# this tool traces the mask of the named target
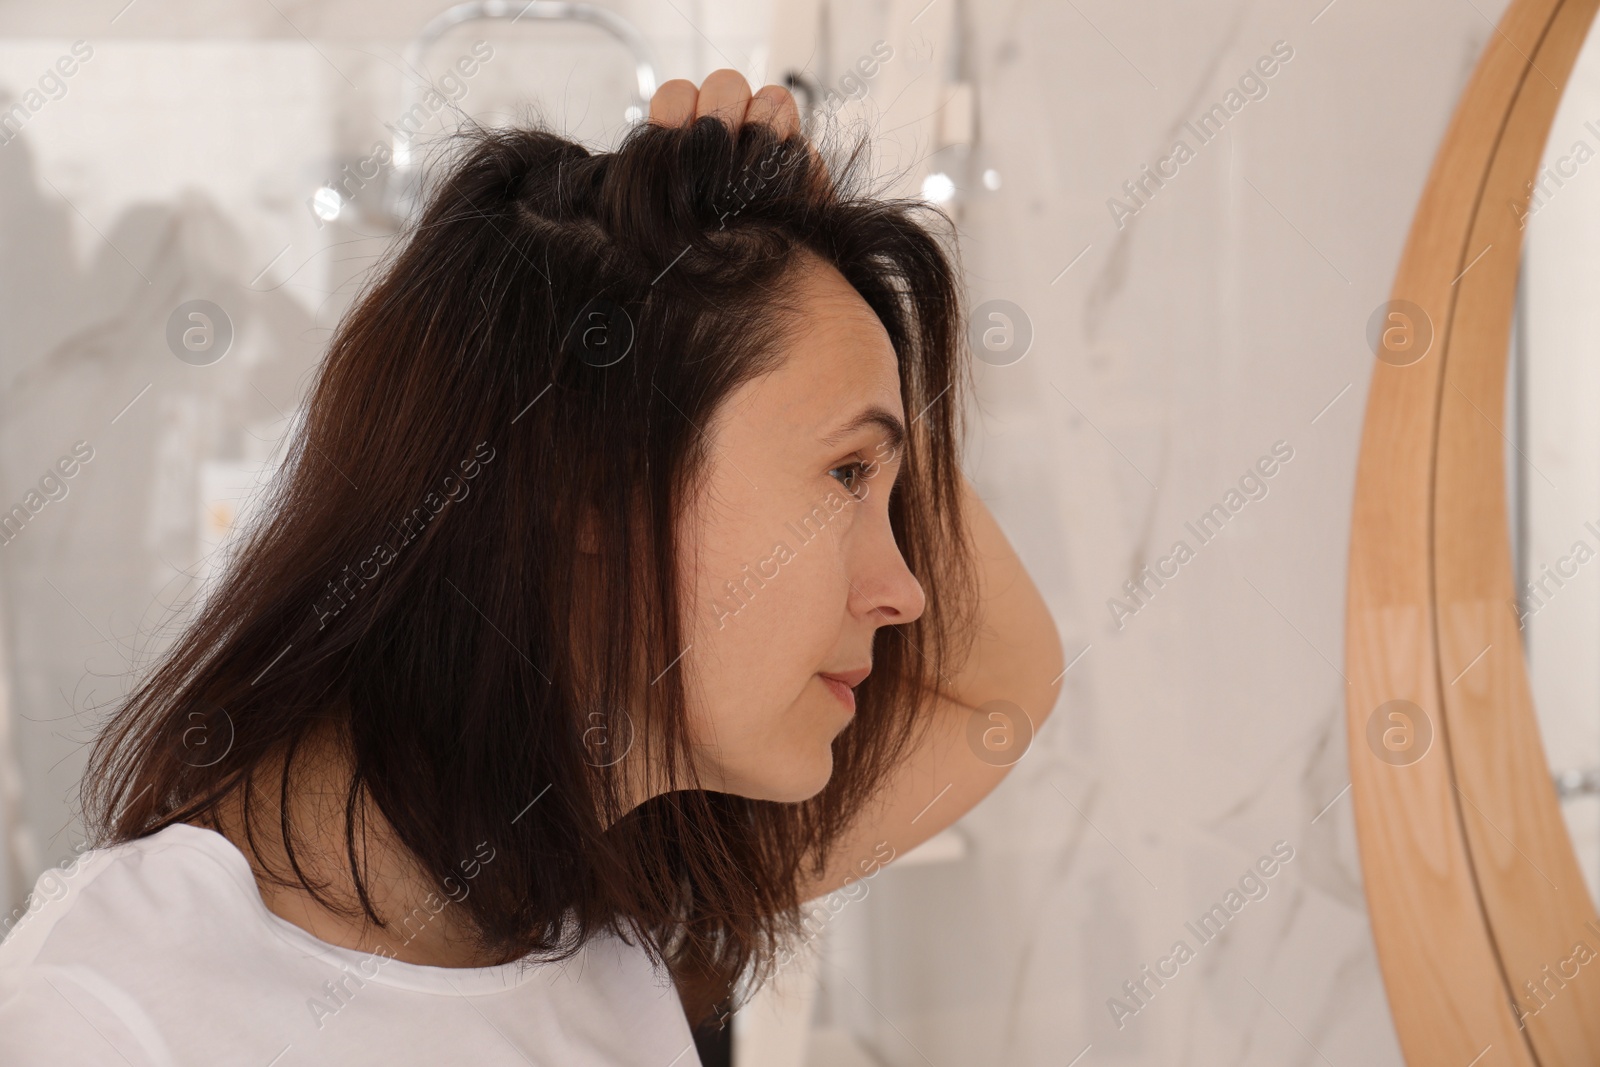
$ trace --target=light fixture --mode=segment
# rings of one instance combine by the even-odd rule
[[[331,221],[338,218],[343,205],[343,198],[339,192],[329,185],[324,185],[317,190],[312,199],[312,207],[316,215],[325,221]]]
[[[949,175],[942,172],[934,172],[925,177],[922,184],[921,194],[923,199],[932,203],[939,204],[947,202],[952,199],[956,191],[956,187]]]

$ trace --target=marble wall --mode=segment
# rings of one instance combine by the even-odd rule
[[[927,73],[972,86],[971,146],[943,156],[971,302],[1010,301],[1032,334],[1026,357],[981,364],[968,467],[1052,604],[1071,665],[1060,705],[1006,783],[959,824],[952,859],[888,869],[829,929],[816,1022],[865,1061],[896,1065],[1399,1064],[1367,923],[1344,768],[1342,615],[1350,501],[1368,369],[1367,317],[1386,297],[1411,213],[1450,111],[1504,3],[1366,0],[1120,4],[1107,0],[933,0],[913,25],[953,20],[944,51],[924,52],[916,29],[890,41],[891,4],[834,4],[815,66],[829,78],[882,38]],[[0,91],[17,98],[81,38],[94,53],[0,153],[0,502],[16,500],[80,440],[94,455],[0,555],[0,601],[17,777],[0,766],[0,796],[23,830],[0,853],[9,898],[77,841],[72,793],[97,716],[162,642],[162,609],[191,594],[205,566],[205,527],[271,458],[323,343],[385,238],[379,203],[363,190],[349,219],[320,225],[305,203],[317,186],[364,157],[401,106],[399,48],[434,9],[419,2],[234,5],[225,9],[143,0],[135,6],[0,4]],[[476,115],[514,115],[526,97],[596,141],[615,135],[627,94],[623,54],[581,30],[454,31],[434,52],[446,63],[483,36],[498,50],[461,105]],[[732,66],[765,81],[774,23],[771,5],[704,0],[631,0],[614,5],[648,35],[665,78]],[[228,311],[238,347],[208,367],[176,360],[165,338],[174,308],[201,297]],[[1235,891],[1238,905],[1218,937],[1201,936],[1200,917]],[[878,98],[866,114],[893,117],[894,99]]]
[[[1013,366],[981,366],[982,416],[970,468],[1052,603],[1071,666],[1061,703],[1007,783],[959,824],[970,846],[964,862],[886,870],[861,907],[840,913],[837,939],[848,950],[821,1003],[887,1064],[1205,1064],[1400,1063],[1365,915],[1346,774],[1342,625],[1350,503],[1369,362],[1365,323],[1386,295],[1431,156],[1501,5],[1311,3],[1114,5],[1023,2],[960,7],[959,66],[977,86],[977,173],[993,168],[999,189],[972,183],[959,211],[972,302],[1010,300],[1032,321],[1033,350]],[[1294,851],[1213,940],[1197,923],[1277,843]],[[1172,575],[1137,601],[1123,593],[1146,565]],[[1137,1000],[1125,992],[1147,966],[1177,973]],[[1219,534],[1198,527],[1217,503],[1236,510]],[[1147,167],[1168,177],[1129,197]],[[1225,124],[1201,123],[1217,103],[1230,108]],[[1273,476],[1245,480],[1264,457]]]

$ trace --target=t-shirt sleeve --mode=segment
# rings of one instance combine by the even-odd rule
[[[127,1064],[133,1067],[170,1067],[174,1061],[155,1024],[133,999],[89,966],[36,966],[8,975],[8,993],[0,1003],[0,1063],[12,1067],[98,1067],[109,1064]]]

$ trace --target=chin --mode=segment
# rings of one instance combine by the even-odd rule
[[[783,760],[782,774],[768,777],[761,785],[759,793],[747,793],[747,795],[783,803],[798,803],[811,799],[823,790],[832,776],[833,762],[831,746],[825,746],[819,753]]]
[[[782,740],[770,744],[741,747],[735,758],[722,764],[722,791],[754,799],[785,803],[801,803],[821,793],[832,777],[834,760],[833,744],[839,733],[849,725],[848,718],[843,721],[838,701],[817,680],[822,700],[801,700],[787,708],[781,719],[772,723],[767,736],[778,735]]]

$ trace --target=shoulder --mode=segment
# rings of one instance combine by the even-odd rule
[[[132,958],[149,959],[148,953],[171,954],[176,927],[192,934],[209,925],[234,926],[251,918],[245,880],[253,890],[253,879],[244,858],[217,833],[187,824],[175,824],[147,837],[83,853],[64,866],[49,869],[38,877],[22,914],[0,942],[0,1004],[4,1003],[31,968]]]
[[[158,1063],[164,1055],[161,1038],[136,1000],[135,991],[166,981],[207,953],[218,954],[230,940],[220,932],[246,927],[251,915],[240,879],[250,877],[247,863],[219,834],[178,823],[145,838],[87,852],[38,876],[23,913],[0,942],[0,1052],[7,1063],[9,1053],[50,1047],[57,1063],[100,1062],[109,1051],[96,1028],[82,1025],[86,1019],[114,1020]]]

